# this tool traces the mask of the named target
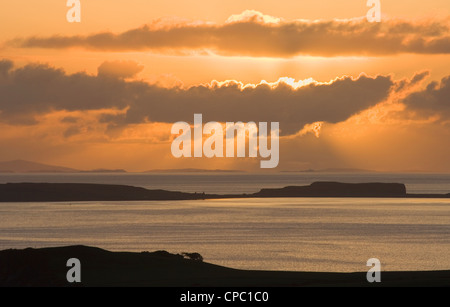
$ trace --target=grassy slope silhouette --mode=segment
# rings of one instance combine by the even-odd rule
[[[136,253],[126,252],[111,252],[99,248],[84,246],[70,246],[64,247],[0,251],[0,286],[177,286],[181,287],[200,286],[228,286],[233,287],[242,286],[246,287],[255,286],[406,286],[450,286],[450,271],[408,272],[382,272],[382,283],[367,283],[365,272],[351,273],[290,272],[276,271],[257,271],[232,269],[200,261],[187,259],[181,255],[171,254],[165,251]],[[81,284],[71,284],[66,281],[67,270],[66,263],[69,258],[78,258],[81,263]]]

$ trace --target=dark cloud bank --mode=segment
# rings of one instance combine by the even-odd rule
[[[378,103],[388,96],[394,84],[390,77],[382,76],[373,77],[361,76],[357,79],[346,77],[334,81],[328,84],[312,84],[295,89],[284,83],[280,83],[273,87],[265,84],[244,88],[233,82],[227,85],[197,86],[186,89],[176,88],[168,89],[142,82],[128,81],[116,76],[100,73],[96,76],[80,73],[69,75],[62,70],[45,65],[30,65],[15,69],[12,62],[3,59],[0,63],[0,120],[12,124],[33,124],[35,115],[58,110],[76,111],[80,110],[123,109],[128,108],[126,114],[117,116],[105,115],[99,120],[115,125],[123,125],[148,121],[173,123],[180,120],[192,122],[194,113],[202,113],[205,121],[244,121],[267,122],[278,121],[284,134],[294,133],[301,129],[305,124],[317,121],[324,121],[333,123],[345,120],[352,115]]]
[[[109,74],[100,72],[97,76],[80,73],[68,75],[63,70],[44,65],[33,64],[16,69],[11,61],[3,59],[0,63],[0,120],[10,124],[36,124],[35,115],[59,110],[76,111],[111,109],[126,110],[125,114],[101,116],[99,120],[114,126],[123,126],[128,124],[148,122],[160,122],[173,123],[179,121],[193,122],[193,113],[202,113],[205,121],[279,122],[283,134],[292,134],[300,130],[305,124],[321,121],[332,123],[344,121],[353,115],[385,100],[396,87],[405,85],[394,81],[388,76],[367,77],[363,75],[356,79],[344,77],[325,84],[315,83],[295,89],[282,82],[272,87],[266,84],[243,88],[236,81],[223,85],[204,85],[187,88],[165,88],[138,81],[127,81],[121,73]],[[432,82],[424,90],[412,93],[403,100],[408,109],[450,116],[450,77],[446,77],[440,83]],[[129,62],[130,69],[122,69],[129,76],[139,71],[135,63]],[[422,72],[411,79],[411,84],[417,83],[417,79],[423,79],[427,74]],[[126,64],[120,63],[121,67]]]

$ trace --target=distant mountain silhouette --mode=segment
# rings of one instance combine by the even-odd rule
[[[287,173],[291,173],[302,172],[300,173],[309,172],[328,173],[372,173],[377,171],[363,169],[353,168],[327,168],[325,169],[314,169],[294,170],[288,170],[282,171],[280,172]]]
[[[212,170],[208,169],[185,168],[183,169],[157,169],[145,171],[144,173],[218,173],[216,172],[225,173],[241,173],[246,171],[236,170],[230,170],[216,169]]]
[[[55,173],[53,172],[59,173],[78,172],[78,170],[70,168],[58,166],[51,165],[40,163],[23,160],[15,160],[11,161],[0,162],[0,172],[15,173]]]
[[[81,173],[127,173],[127,171],[123,169],[92,169],[94,170],[78,171]]]
[[[8,161],[0,162],[0,173],[126,173],[126,170],[120,169],[103,169],[85,170],[81,170],[65,167],[46,164],[24,160],[14,160],[12,161]]]

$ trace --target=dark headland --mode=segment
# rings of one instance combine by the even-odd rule
[[[93,184],[75,183],[14,183],[0,184],[0,202],[39,202],[70,201],[123,201],[166,200],[187,200],[233,198],[259,198],[282,197],[364,197],[419,198],[449,198],[450,194],[408,194],[404,184],[396,183],[350,183],[328,182],[316,182],[306,186],[291,186],[279,188],[262,189],[258,192],[251,194],[243,194],[225,195],[198,193],[191,193],[161,190],[154,190],[124,185]]]
[[[174,286],[182,287],[199,286],[217,287],[222,286],[238,287],[257,286],[275,287],[280,286],[450,286],[450,271],[398,272],[382,272],[382,283],[367,283],[366,272],[350,273],[333,273],[240,270],[224,267],[197,260],[189,259],[181,255],[168,253],[164,251],[135,253],[127,252],[112,252],[98,248],[83,246],[70,246],[66,247],[44,248],[39,249],[7,250],[0,251],[0,286],[108,286],[157,286],[161,287]],[[69,269],[66,265],[69,258],[76,258],[80,260],[82,270],[80,284],[71,284],[66,281],[66,274]]]

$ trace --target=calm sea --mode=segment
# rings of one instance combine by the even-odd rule
[[[188,252],[200,252],[207,262],[244,269],[315,271],[367,271],[366,260],[374,257],[380,259],[383,270],[427,270],[450,269],[450,203],[448,199],[380,199],[358,198],[276,198],[272,199],[241,199],[190,201],[39,203],[0,203],[0,249],[57,246],[77,244],[91,245],[117,251],[143,251],[166,250],[173,253]],[[255,192],[262,187],[278,187],[295,184],[306,184],[318,180],[333,180],[347,182],[366,182],[373,181],[406,183],[409,192],[424,193],[450,193],[450,175],[356,174],[285,174],[266,176],[258,175],[216,174],[212,175],[192,174],[188,175],[172,174],[130,174],[18,175],[10,174],[0,176],[0,182],[82,182],[126,184],[146,187],[185,191],[201,191],[217,193]]]

